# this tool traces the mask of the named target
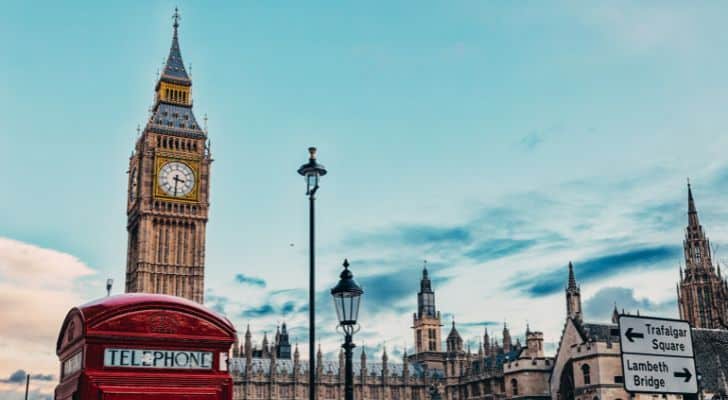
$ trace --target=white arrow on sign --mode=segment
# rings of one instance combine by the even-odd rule
[[[634,392],[673,393],[697,393],[697,381],[694,360],[690,358],[671,357],[629,354],[623,354],[623,366],[626,391]]]
[[[622,352],[685,357],[693,357],[693,350],[690,325],[685,321],[627,316],[622,315],[619,320]]]

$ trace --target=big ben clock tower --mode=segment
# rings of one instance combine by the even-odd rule
[[[191,93],[192,82],[184,67],[178,41],[179,14],[175,8],[172,45],[163,71],[155,87],[155,98],[151,116],[138,139],[129,162],[127,221],[128,241],[126,276],[126,292],[138,292],[168,294],[187,298],[200,303],[204,300],[204,277],[205,231],[209,207],[209,178],[211,158],[206,142],[207,134],[198,124],[193,113]]]

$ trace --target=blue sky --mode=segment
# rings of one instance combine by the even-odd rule
[[[600,320],[615,299],[629,306],[672,316],[686,205],[685,177],[692,177],[700,216],[714,244],[728,243],[726,133],[728,35],[723,26],[724,5],[715,3],[645,2],[399,2],[215,3],[158,1],[103,4],[96,2],[5,4],[0,19],[0,175],[5,189],[0,197],[0,284],[28,286],[9,303],[27,308],[40,297],[59,305],[57,311],[26,329],[36,335],[0,326],[0,344],[44,353],[25,361],[7,352],[0,375],[7,377],[19,368],[49,375],[57,372],[51,344],[66,308],[103,294],[105,277],[113,277],[120,292],[125,262],[126,168],[138,126],[147,118],[156,72],[170,47],[172,11],[177,4],[182,15],[180,41],[184,62],[192,65],[193,95],[198,120],[207,112],[214,159],[207,243],[208,304],[225,312],[241,329],[249,322],[258,339],[286,319],[302,343],[305,336],[301,306],[305,296],[307,213],[304,182],[294,171],[306,158],[308,145],[318,145],[320,160],[329,170],[318,196],[319,278],[322,339],[327,351],[336,351],[332,311],[324,290],[334,284],[344,256],[365,288],[362,338],[370,346],[400,348],[413,341],[405,319],[415,306],[416,281],[424,258],[432,267],[440,310],[463,323],[463,331],[475,346],[484,322],[497,329],[505,318],[516,332],[530,325],[545,332],[547,342],[557,342],[563,319],[562,279],[570,259],[583,283],[585,309]],[[45,276],[56,276],[60,284],[50,285]]]

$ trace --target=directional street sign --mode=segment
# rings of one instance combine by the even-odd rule
[[[620,315],[619,321],[620,339],[625,388],[630,393],[696,394],[698,390],[691,333],[691,329],[687,321]]]
[[[622,337],[626,339],[623,343],[622,352],[689,357],[693,357],[693,351],[690,326],[686,321],[657,319],[626,316],[621,316],[620,321],[620,332]]]
[[[693,358],[674,358],[657,356],[624,354],[622,359],[625,376],[625,385],[628,392],[675,393],[697,393],[696,373]]]

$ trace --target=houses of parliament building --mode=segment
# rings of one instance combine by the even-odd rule
[[[465,348],[454,321],[443,342],[441,313],[436,306],[435,292],[427,269],[418,277],[417,307],[412,319],[414,352],[403,356],[400,363],[390,362],[386,349],[378,357],[362,348],[355,364],[355,398],[363,400],[569,399],[590,400],[625,400],[631,397],[624,389],[616,319],[609,323],[586,323],[574,266],[570,262],[564,276],[566,305],[564,325],[555,356],[544,355],[544,333],[529,329],[514,336],[504,324],[498,341],[486,329],[478,349]],[[193,112],[192,81],[183,64],[178,36],[179,20],[175,11],[172,42],[165,66],[154,88],[154,102],[151,115],[138,138],[129,161],[127,220],[128,242],[126,270],[126,291],[168,294],[204,303],[205,232],[209,209],[209,188],[212,158],[208,144],[208,131],[200,126]],[[685,269],[680,268],[677,290],[679,314],[692,325],[698,370],[701,374],[703,396],[710,396],[728,392],[728,283],[712,259],[709,241],[699,221],[692,188],[688,185],[688,223],[683,244]],[[249,327],[233,349],[229,368],[234,380],[236,400],[258,399],[281,400],[307,398],[308,363],[302,361],[297,347],[291,348],[285,323],[270,342],[264,335],[261,347],[255,348]],[[343,399],[344,373],[342,352],[337,360],[324,360],[320,348],[316,357],[316,393],[319,400]]]

